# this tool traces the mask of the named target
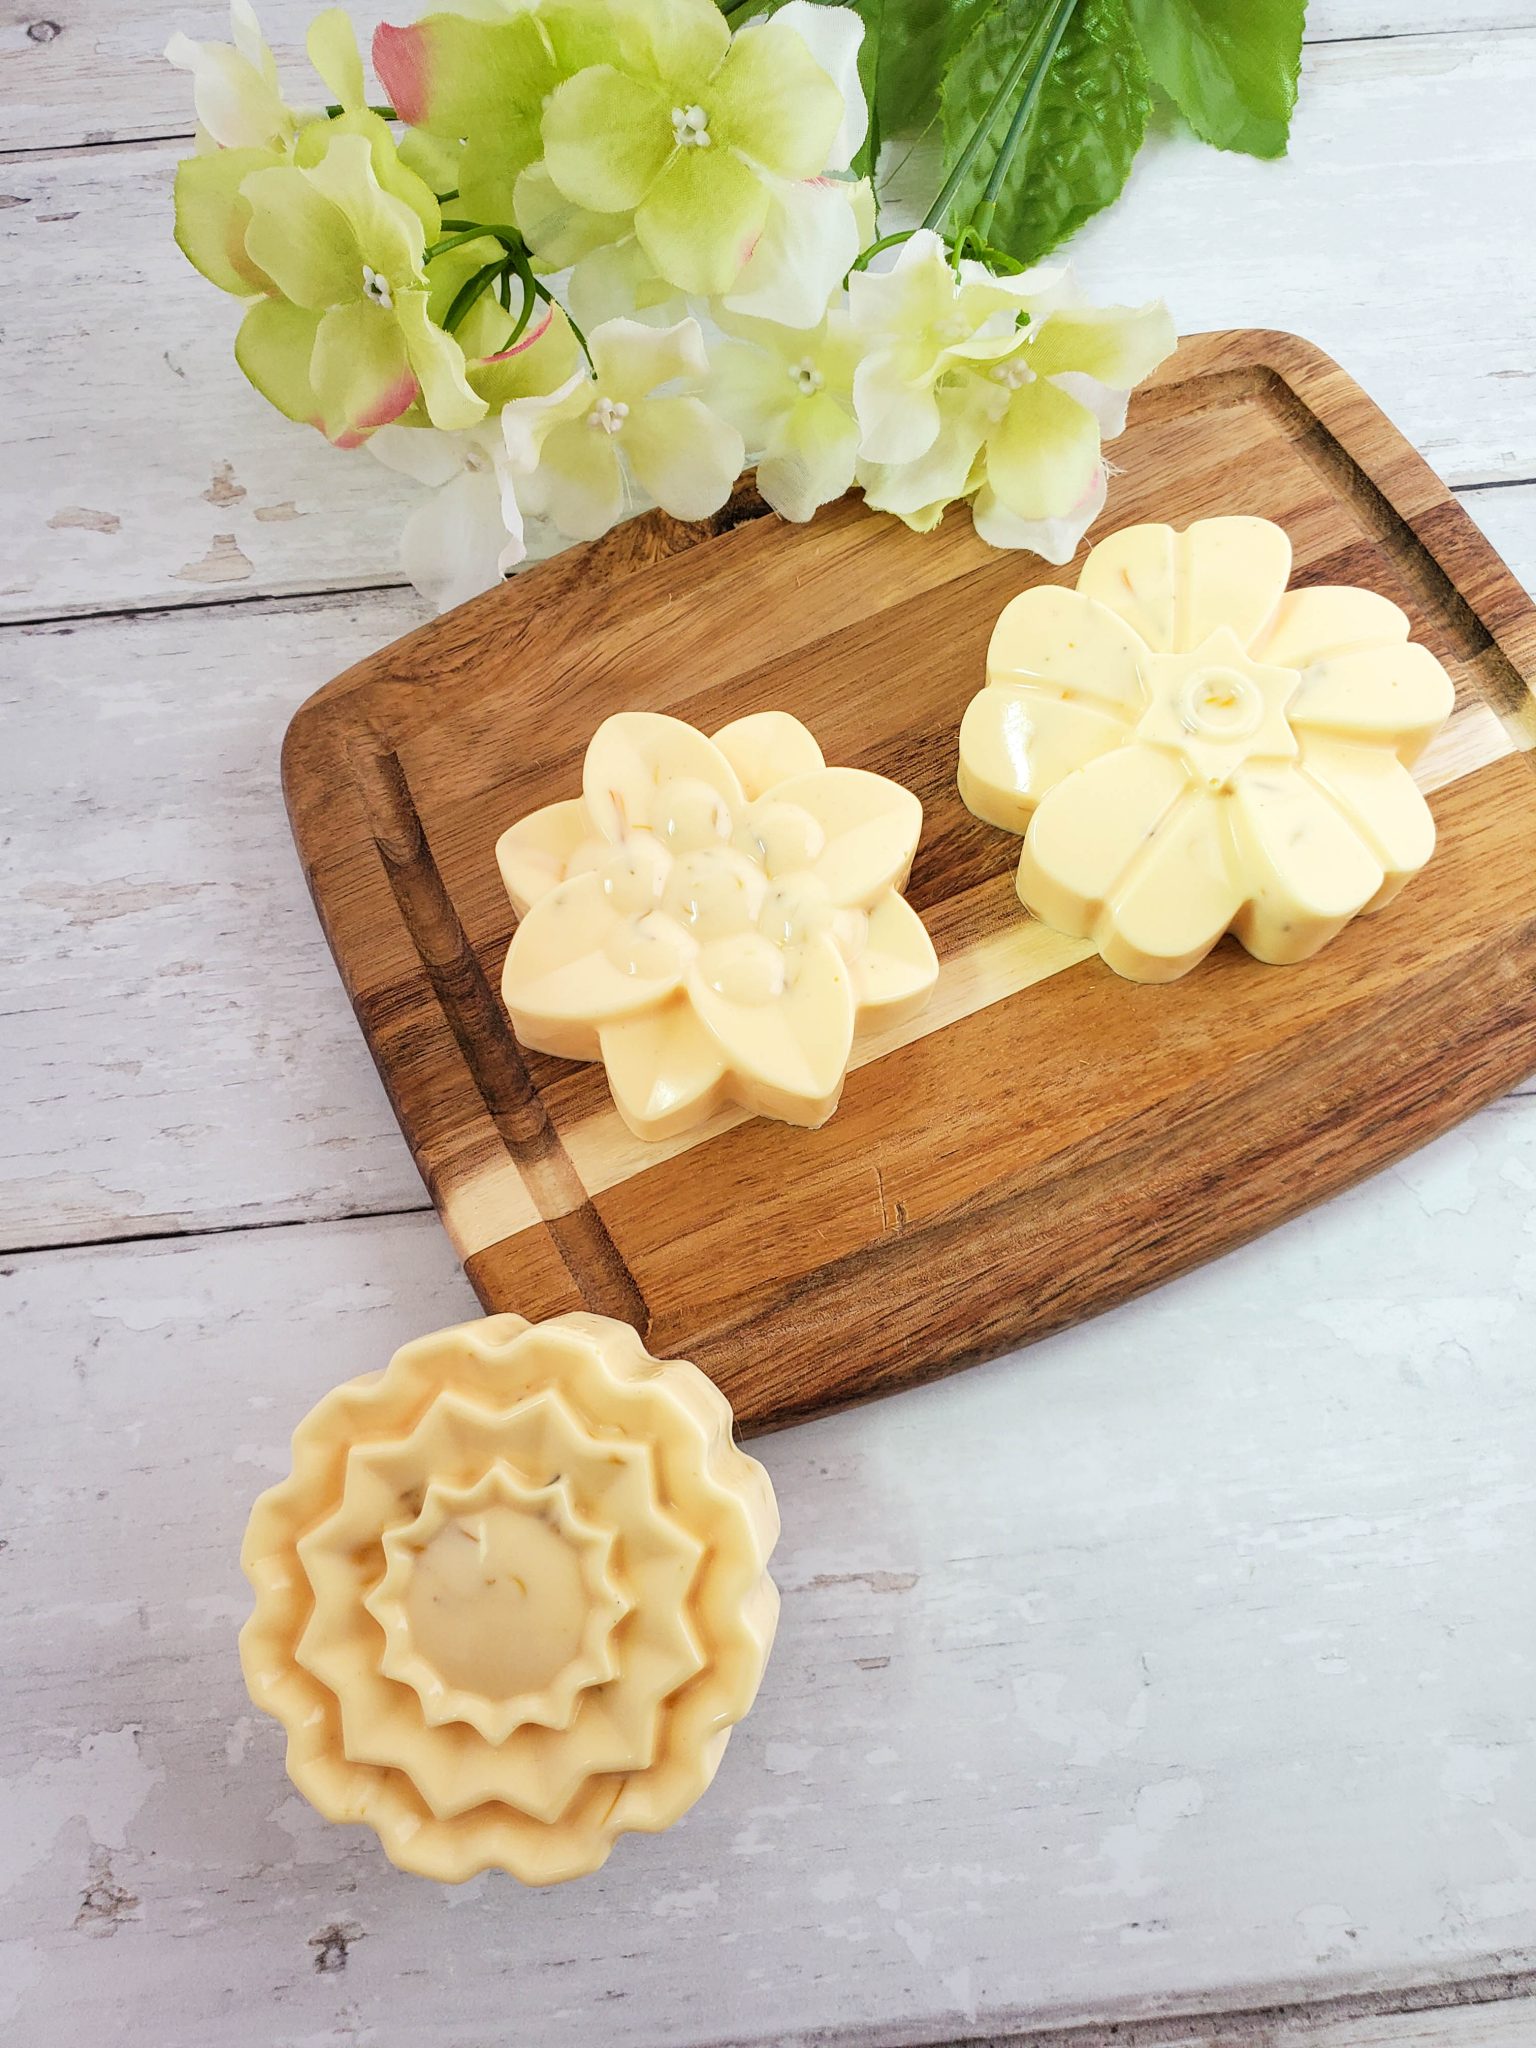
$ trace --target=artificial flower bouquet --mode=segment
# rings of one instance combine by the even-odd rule
[[[1066,561],[1105,499],[1104,441],[1121,430],[1128,393],[1174,346],[1167,310],[1085,304],[1066,269],[1024,266],[1114,194],[1141,137],[1156,80],[1210,139],[1264,152],[1282,144],[1295,56],[1279,52],[1281,114],[1220,134],[1187,102],[1225,78],[1252,94],[1257,25],[1224,54],[1194,43],[1198,0],[1170,0],[1166,20],[1117,0],[859,0],[857,7],[786,0],[476,0],[374,33],[371,62],[386,100],[370,101],[357,39],[341,8],[315,19],[306,46],[330,100],[307,111],[289,106],[248,0],[232,0],[233,48],[173,37],[166,55],[192,74],[200,130],[176,181],[176,239],[199,272],[246,305],[235,352],[247,379],[284,415],[409,473],[430,491],[403,535],[405,573],[441,606],[475,594],[525,558],[529,515],[568,539],[592,538],[643,505],[698,520],[719,509],[748,460],[767,503],[796,522],[857,484],[870,504],[924,531],[964,499],[984,540]],[[922,122],[942,127],[944,180],[922,226],[882,232],[874,173],[891,122]]]

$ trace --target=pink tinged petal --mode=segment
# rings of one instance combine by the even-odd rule
[[[578,847],[594,833],[582,800],[570,799],[537,809],[508,828],[497,841],[496,858],[507,893],[519,915],[525,914],[529,907],[566,878],[567,864]]]
[[[804,810],[814,821],[822,845],[808,866],[840,908],[871,907],[887,889],[904,886],[920,836],[923,810],[916,795],[883,776],[855,768],[829,767],[785,781],[771,791],[771,802]]]
[[[1124,747],[1103,755],[1061,781],[1043,797],[1031,820],[1018,863],[1017,890],[1023,904],[1053,928],[1078,938],[1093,937],[1110,900],[1146,842],[1170,814],[1189,787],[1185,769],[1169,755],[1140,747]]]
[[[712,741],[736,772],[748,802],[754,802],[781,782],[823,769],[826,762],[812,733],[797,719],[781,710],[750,714],[729,724],[714,735]]]
[[[723,304],[731,312],[770,319],[785,327],[813,328],[824,318],[828,303],[860,251],[860,229],[849,183],[820,180],[774,184],[762,229]]]
[[[971,700],[960,727],[958,787],[969,810],[988,822],[1022,835],[1037,804],[1050,789],[1091,760],[1126,742],[1126,723],[1092,703],[1066,700],[1036,687],[1004,683],[990,685]]]
[[[1409,620],[1397,605],[1373,591],[1346,586],[1316,586],[1287,592],[1266,629],[1257,637],[1250,651],[1255,659],[1266,664],[1304,670],[1316,662],[1344,654],[1408,640]]]
[[[601,1052],[614,1102],[627,1127],[638,1136],[652,1142],[669,1139],[703,1122],[726,1104],[725,1057],[716,1039],[707,1031],[690,1000],[679,996],[648,1014],[607,1025],[601,1030]]]
[[[678,781],[704,784],[718,796],[723,810],[716,835],[723,846],[729,839],[733,822],[746,809],[746,798],[728,758],[709,739],[685,722],[660,713],[622,712],[603,720],[589,744],[583,766],[583,791],[587,812],[597,833],[612,844],[623,844],[635,830],[650,830],[664,784]]]
[[[1117,613],[1082,593],[1047,584],[1022,592],[1003,609],[988,646],[986,673],[989,683],[1039,684],[1070,701],[1084,696],[1129,720],[1139,717],[1147,699],[1143,672],[1150,653],[1146,643]]]
[[[418,389],[398,322],[381,308],[362,300],[324,313],[317,328],[310,372],[328,438],[339,447],[356,447],[375,428],[400,417],[416,399]]]
[[[1385,881],[1367,909],[1382,906],[1427,862],[1435,846],[1435,825],[1430,809],[1410,772],[1393,753],[1309,734],[1302,747],[1299,767],[1322,789],[1361,836],[1384,871]]]
[[[930,937],[920,917],[903,896],[892,891],[870,912],[866,941],[852,962],[860,1029],[892,1026],[917,1015],[926,1005],[938,980],[939,963]]]
[[[733,994],[729,960],[721,964],[718,987],[706,976],[704,959],[689,973],[688,991],[700,1019],[722,1054],[729,1098],[751,1112],[814,1128],[835,1111],[851,1051],[855,1017],[853,976],[836,943],[825,933],[782,951],[755,934],[743,934],[740,945],[765,949],[765,964],[783,976],[780,992],[764,1000],[742,1000]]]
[[[746,266],[768,210],[769,194],[762,176],[724,146],[675,150],[634,212],[635,233],[656,272],[683,292],[702,297],[720,296],[732,291]]]
[[[380,23],[375,30],[372,45],[372,66],[391,104],[403,122],[413,127],[426,125],[431,102],[430,45],[424,24],[402,27]]]
[[[1066,564],[1075,555],[1085,533],[1103,509],[1107,493],[1107,478],[1102,464],[1097,467],[1087,492],[1072,512],[1060,518],[1034,521],[1020,520],[1002,504],[990,487],[984,486],[973,500],[973,523],[978,536],[989,545],[1000,548],[1026,550],[1057,566]]]
[[[1447,672],[1428,649],[1417,643],[1407,642],[1322,659],[1309,666],[1287,711],[1293,726],[1392,748],[1405,765],[1411,765],[1443,725],[1454,707],[1454,687]]]
[[[1083,499],[1101,462],[1099,426],[1092,412],[1048,380],[1038,380],[1020,387],[987,442],[987,482],[1007,510],[1024,521],[1063,518]]]
[[[627,916],[616,910],[597,872],[585,871],[561,883],[535,901],[519,923],[506,958],[501,991],[519,1041],[533,1048],[566,1058],[594,1059],[600,1056],[599,1028],[618,1019],[637,1016],[664,1001],[680,986],[696,948],[676,923],[655,910]]]
[[[1231,802],[1232,827],[1252,895],[1233,926],[1243,945],[1259,959],[1278,965],[1308,959],[1381,892],[1386,872],[1362,836],[1322,788],[1296,767],[1240,771],[1234,780]]]
[[[1193,790],[1159,822],[1119,886],[1097,933],[1101,956],[1114,972],[1137,982],[1168,982],[1186,973],[1207,954],[1227,930],[1241,907],[1243,893],[1236,880],[1225,804]]]

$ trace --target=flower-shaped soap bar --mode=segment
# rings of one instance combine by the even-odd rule
[[[670,1826],[708,1787],[733,1726],[752,1705],[775,1630],[778,1600],[766,1568],[779,1523],[767,1473],[734,1445],[728,1402],[692,1364],[652,1360],[628,1325],[574,1313],[535,1326],[505,1314],[408,1344],[388,1367],[330,1392],[294,1432],[292,1474],[255,1503],[241,1558],[257,1600],[240,1640],[252,1700],[285,1723],[292,1781],[327,1818],[369,1824],[400,1867],[452,1883],[495,1865],[534,1885],[580,1876],[603,1864],[618,1833]]]
[[[811,733],[787,713],[755,713],[709,737],[662,714],[618,713],[601,724],[585,755],[582,796],[536,811],[502,834],[497,859],[520,921],[505,963],[501,992],[520,1041],[568,1059],[603,1059],[616,1106],[632,1130],[648,1139],[672,1137],[729,1104],[801,1125],[818,1126],[836,1109],[858,1024],[895,1022],[923,1007],[937,979],[937,957],[923,924],[901,894],[919,838],[922,812],[916,797],[882,775],[827,766]]]
[[[1161,524],[1124,529],[1090,551],[1075,593],[1044,585],[1016,597],[1000,615],[989,649],[987,686],[972,700],[961,725],[959,787],[968,807],[987,820],[1025,835],[1018,871],[1019,898],[1050,926],[1093,941],[1111,968],[1136,981],[1170,981],[1194,966],[1229,929],[1257,959],[1284,964],[1309,958],[1357,913],[1384,905],[1432,853],[1434,822],[1408,768],[1451,713],[1453,684],[1394,604],[1366,589],[1326,586],[1287,591],[1292,549],[1282,528],[1257,518],[1231,517],[1199,521],[1182,533]]]

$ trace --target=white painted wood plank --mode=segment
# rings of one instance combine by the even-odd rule
[[[892,1401],[760,1442],[783,1505],[783,1628],[762,1696],[706,1801],[669,1837],[627,1841],[593,1882],[535,1897],[488,1878],[443,1894],[393,1873],[363,1834],[325,1828],[286,1786],[277,1731],[243,1700],[232,1643],[246,1601],[234,1560],[247,1499],[284,1467],[290,1424],[328,1385],[471,1306],[440,1231],[423,1217],[12,1259],[4,1271],[7,1548],[0,1562],[0,1862],[8,2036],[31,2047],[386,2042],[398,2048],[474,2048],[509,2035],[542,2048],[857,2039],[881,2048],[992,2031],[1373,1993],[1536,1964],[1536,1620],[1528,1590],[1536,1523],[1536,1104],[1490,1111],[1401,1167],[1196,1276],[1028,1353]],[[1329,2048],[1398,2048],[1443,2036],[1336,2029]]]
[[[173,26],[197,38],[228,41],[227,8],[215,0],[187,0],[150,6],[143,0],[33,0],[14,9],[0,32],[0,148],[31,148],[189,133],[191,122],[186,81],[163,64],[160,52]],[[1534,0],[1336,0],[1310,0],[1307,37],[1314,41],[1430,32],[1483,31],[1536,25]],[[305,25],[319,9],[311,0],[264,0],[258,10],[296,104],[315,103],[322,95],[301,54]],[[418,10],[381,1],[364,7],[354,0],[346,8],[365,41],[379,19],[409,19]]]
[[[10,1111],[0,1122],[0,1246],[48,1245],[137,1233],[417,1207],[425,1199],[324,946],[289,838],[278,781],[278,746],[291,711],[319,684],[420,621],[424,609],[405,592],[277,605],[220,607],[0,631],[0,810],[8,819],[8,860],[0,876],[0,1058],[12,1080]],[[1471,493],[1468,503],[1526,584],[1536,586],[1536,487]]]
[[[1123,203],[1081,238],[1081,268],[1098,295],[1132,297],[1164,291],[1185,330],[1253,322],[1303,331],[1334,353],[1453,483],[1536,475],[1536,274],[1508,251],[1536,244],[1536,137],[1527,114],[1536,89],[1536,30],[1502,36],[1452,35],[1325,45],[1314,51],[1294,155],[1278,166],[1225,157],[1169,136],[1149,145]],[[168,191],[177,145],[25,159],[1,166],[0,253],[11,274],[26,278],[25,312],[8,316],[6,375],[23,400],[6,413],[14,448],[0,490],[0,618],[394,582],[398,531],[415,490],[361,452],[345,457],[274,414],[245,386],[230,353],[237,311],[186,267],[168,236]],[[1469,224],[1497,218],[1498,237],[1469,237]]]

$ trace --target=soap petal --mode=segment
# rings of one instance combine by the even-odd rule
[[[1030,814],[1047,791],[1090,760],[1124,743],[1128,729],[1121,720],[1092,704],[1071,701],[1030,685],[991,684],[973,698],[962,720],[959,739],[959,789],[968,809],[988,822],[1022,834]]]
[[[1387,877],[1370,908],[1386,900],[1428,861],[1435,845],[1435,825],[1430,809],[1407,767],[1391,752],[1312,735],[1302,749],[1301,768],[1325,791],[1369,846]]]
[[[629,918],[617,913],[597,874],[588,870],[558,884],[533,903],[514,934],[503,971],[502,994],[517,1035],[525,1045],[566,1058],[594,1059],[601,1055],[597,1026],[639,1014],[670,996],[680,986],[696,948],[677,924],[654,910]]]
[[[691,1003],[681,997],[642,1015],[605,1026],[601,1033],[601,1051],[614,1101],[625,1123],[636,1135],[649,1140],[663,1140],[706,1119],[717,1105],[726,1064],[717,1041],[705,1029]]]
[[[1258,958],[1272,964],[1288,964],[1308,958],[1379,894],[1386,871],[1359,833],[1325,792],[1297,768],[1240,771],[1233,784],[1232,823],[1238,852],[1251,894],[1234,926],[1243,945]]]
[[[1137,632],[1115,611],[1080,592],[1046,583],[1020,593],[1001,611],[986,654],[988,683],[1045,683],[1059,696],[1087,696],[1131,719],[1139,715],[1146,696],[1141,672],[1151,650]]]
[[[749,801],[755,801],[780,782],[821,770],[826,766],[821,749],[811,733],[800,721],[786,712],[770,711],[748,715],[729,724],[714,735],[714,742],[733,768]]]
[[[902,895],[892,892],[870,913],[865,944],[852,961],[859,1027],[896,1024],[919,1012],[928,1001],[938,980],[939,962],[929,934],[920,916]]]
[[[1407,643],[1342,654],[1313,663],[1306,671],[1288,710],[1293,726],[1393,748],[1404,765],[1411,765],[1448,718],[1454,706],[1454,685],[1441,663],[1419,643]]]
[[[1408,638],[1410,626],[1407,616],[1392,602],[1371,590],[1346,586],[1315,586],[1287,592],[1268,626],[1250,648],[1254,659],[1267,664],[1304,670],[1315,663],[1345,653],[1402,642]]]
[[[502,834],[496,845],[497,862],[510,900],[520,915],[565,878],[567,862],[583,840],[595,836],[582,799],[571,799],[548,805],[522,818]]]
[[[753,1003],[732,1000],[710,985],[697,968],[689,975],[688,990],[699,1016],[724,1055],[731,1098],[750,1111],[815,1128],[836,1108],[852,1045],[855,1016],[854,979],[835,941],[821,934],[785,957],[792,978],[777,999]]]
[[[1193,790],[1159,823],[1116,892],[1099,948],[1106,963],[1119,974],[1139,982],[1169,982],[1191,969],[1222,937],[1241,905],[1243,893],[1236,880],[1223,805],[1202,791]]]
[[[908,790],[882,776],[859,769],[832,766],[784,781],[772,790],[773,802],[801,807],[814,818],[825,836],[825,845],[810,867],[838,907],[869,907],[886,889],[904,886],[921,832],[922,810],[919,800]]]
[[[1186,771],[1170,754],[1131,745],[1103,755],[1060,782],[1045,796],[1031,819],[1020,857],[1016,887],[1023,903],[1051,927],[1076,937],[1092,937],[1108,903],[1140,850],[1189,788]]]
[[[1285,592],[1292,564],[1292,547],[1284,529],[1269,521],[1241,515],[1196,521],[1179,538],[1177,648],[1192,651],[1220,628],[1229,628],[1245,648],[1269,624]]]
[[[658,789],[666,782],[682,779],[706,783],[719,794],[734,819],[745,807],[746,799],[734,769],[718,747],[695,728],[666,714],[622,711],[605,719],[589,743],[583,769],[583,792],[589,814],[598,832],[612,843],[621,843],[632,828],[648,821]]]
[[[1125,528],[1103,539],[1090,550],[1078,578],[1077,592],[1118,615],[1145,646],[1154,652],[1171,652],[1175,645],[1175,530],[1167,524],[1146,524]]]

